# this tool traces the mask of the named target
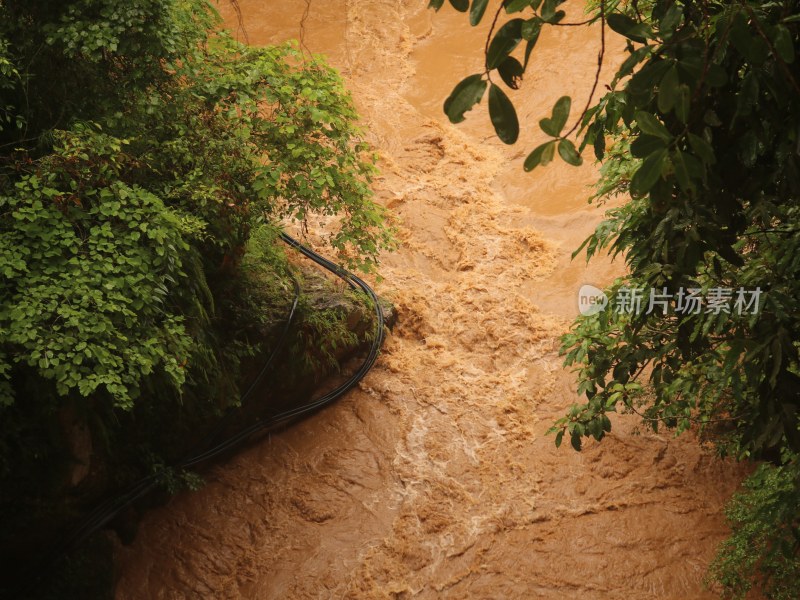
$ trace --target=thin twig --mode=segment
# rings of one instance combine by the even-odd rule
[[[552,26],[565,27],[575,27],[582,26],[590,24],[594,20],[591,18],[584,20],[586,21],[565,23],[561,22],[554,23],[550,23],[546,21],[534,10],[533,12],[535,17]]]
[[[605,0],[601,0],[600,5],[601,41],[601,45],[597,61],[597,67],[594,80],[591,91],[586,103],[585,107],[573,126],[563,137],[566,138],[576,131],[591,106],[599,81],[603,64],[605,49]]]
[[[242,12],[238,0],[230,0],[230,3],[233,8],[237,18],[238,29],[242,32],[245,44],[249,44],[249,37],[246,29],[244,26],[244,22]]]
[[[303,14],[300,21],[299,44],[300,42],[301,49],[303,49],[310,55],[312,54],[305,42],[306,24],[310,11],[311,5],[311,0],[305,0],[305,6]]]
[[[642,420],[650,422],[660,422],[667,423],[673,421],[687,420],[691,423],[701,424],[704,425],[713,423],[724,422],[739,421],[749,413],[743,413],[736,416],[704,419],[685,415],[681,416],[665,417],[648,417],[638,411],[628,401],[624,401],[625,406],[642,419]]]
[[[490,82],[491,82],[490,70],[487,63],[489,47],[493,33],[500,15],[504,7],[502,1],[498,6],[498,8],[495,14],[486,39],[484,51],[485,63],[485,73]]]

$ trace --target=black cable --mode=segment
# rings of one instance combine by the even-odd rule
[[[308,258],[345,281],[353,289],[360,288],[372,301],[376,317],[376,331],[367,356],[357,371],[341,384],[319,398],[297,407],[291,408],[256,422],[213,447],[179,461],[171,467],[176,470],[189,468],[222,454],[257,432],[282,427],[294,420],[314,412],[331,403],[353,388],[364,378],[376,361],[384,338],[384,316],[378,297],[369,285],[357,276],[308,248],[287,234],[281,233],[282,240]],[[34,590],[52,565],[68,551],[79,544],[114,518],[119,512],[150,492],[158,484],[159,472],[144,477],[134,484],[124,493],[99,505],[90,513],[66,536],[47,553],[27,580],[28,584],[17,593],[29,593]],[[241,397],[242,402],[252,393],[261,382],[287,335],[299,300],[299,285],[294,277],[295,297],[283,331],[277,345],[255,379]]]

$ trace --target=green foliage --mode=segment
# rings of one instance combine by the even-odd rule
[[[298,366],[299,375],[316,377],[319,373],[331,368],[338,368],[341,350],[350,347],[358,341],[358,336],[348,326],[348,316],[341,307],[323,307],[312,305],[306,295],[301,300],[299,308],[300,317],[293,333],[293,341],[291,349],[293,364]]]
[[[756,583],[763,596],[772,600],[792,600],[800,597],[800,561],[796,544],[800,531],[800,525],[796,519],[799,510],[800,499],[796,493],[798,472],[796,460],[783,468],[764,464],[744,482],[744,492],[736,494],[726,508],[726,515],[733,533],[721,546],[710,570],[709,581],[722,588],[723,598],[744,599]]]
[[[56,394],[89,396],[102,389],[118,407],[130,408],[144,378],[156,373],[179,389],[195,356],[210,365],[221,358],[203,347],[214,347],[206,332],[228,278],[236,277],[254,219],[304,218],[313,213],[342,216],[330,242],[353,264],[370,269],[380,249],[390,244],[390,232],[382,226],[383,211],[370,200],[369,184],[374,171],[373,158],[354,124],[356,114],[338,76],[318,58],[303,62],[293,48],[247,48],[219,32],[208,36],[215,17],[204,2],[76,2],[63,7],[44,1],[30,3],[4,2],[0,43],[0,81],[16,102],[5,111],[27,125],[24,131],[5,130],[8,151],[0,162],[1,255],[5,278],[0,291],[1,403],[11,403],[12,378],[36,376],[54,381]],[[71,75],[88,86],[47,97],[41,85]],[[54,59],[52,66],[39,61],[38,51]],[[53,72],[65,60],[71,65],[65,74]]]
[[[139,393],[139,379],[156,371],[163,372],[166,381],[179,388],[184,380],[182,364],[188,360],[191,344],[180,313],[169,299],[169,288],[184,285],[182,258],[189,250],[188,240],[203,228],[197,218],[169,210],[158,197],[140,187],[128,185],[118,178],[131,160],[122,151],[126,142],[86,129],[62,134],[54,153],[38,162],[33,173],[19,178],[8,195],[0,195],[0,256],[5,284],[0,288],[0,344],[8,357],[5,370],[5,394],[0,395],[0,404],[11,404],[11,369],[19,365],[34,369],[39,376],[52,381],[59,396],[75,392],[87,397],[103,389],[118,407],[129,408]]]
[[[384,212],[370,197],[376,157],[362,138],[353,104],[338,74],[319,57],[305,57],[293,46],[249,48],[220,30],[219,16],[207,0],[0,0],[0,472],[1,548],[17,547],[41,514],[53,514],[56,522],[72,514],[65,492],[86,503],[178,458],[216,415],[239,402],[239,384],[274,342],[294,293],[277,233],[281,222],[304,222],[311,214],[332,216],[329,243],[350,266],[374,270],[379,252],[392,245],[392,232],[384,223]],[[73,420],[91,430],[91,470],[75,491],[69,475],[75,465]],[[165,485],[196,484],[191,474],[164,472]]]

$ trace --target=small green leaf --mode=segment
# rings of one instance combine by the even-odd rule
[[[444,111],[452,123],[458,123],[464,121],[464,113],[472,109],[473,106],[481,100],[488,84],[483,79],[481,74],[476,74],[468,77],[461,81],[453,90],[449,97],[445,100],[444,107]]]
[[[713,110],[709,109],[704,114],[703,121],[708,125],[712,127],[718,127],[722,125],[722,123],[718,116]]]
[[[677,3],[673,3],[660,19],[659,26],[660,33],[673,33],[680,22],[683,16],[683,11],[681,6]]]
[[[678,89],[678,93],[675,105],[675,114],[680,121],[685,124],[688,122],[691,102],[691,91],[688,85],[684,84],[681,84]]]
[[[631,193],[638,196],[644,195],[653,187],[660,177],[667,154],[666,149],[660,149],[648,156],[634,174],[630,184]]]
[[[526,20],[521,27],[521,34],[523,39],[530,42],[536,42],[540,34],[542,26],[542,22],[540,18],[533,17],[533,18]]]
[[[531,53],[537,42],[541,29],[541,21],[537,19],[533,19],[528,21],[523,25],[522,30],[523,37],[527,40],[524,56],[523,70],[526,70],[527,68]],[[535,21],[532,25],[531,21]]]
[[[510,14],[517,12],[519,12],[523,10],[531,5],[531,0],[510,0],[506,3],[505,8],[506,12]]]
[[[518,119],[513,105],[507,96],[500,87],[492,84],[489,93],[489,108],[490,118],[493,124],[498,137],[506,144],[514,144],[518,138],[519,130]]]
[[[519,88],[519,84],[522,80],[524,72],[523,67],[516,58],[509,56],[501,63],[497,70],[501,77],[508,87],[515,90]]]
[[[432,8],[436,11],[438,11],[443,6],[444,0],[430,0],[428,6],[429,9]]]
[[[658,137],[667,141],[671,140],[671,135],[667,129],[653,114],[642,111],[637,111],[635,114],[635,119],[640,130],[644,133]]]
[[[714,164],[715,160],[715,154],[712,146],[705,140],[701,137],[689,132],[688,137],[690,145],[700,159],[707,164]]]
[[[556,434],[555,440],[555,444],[556,448],[559,448],[562,442],[564,433],[563,429]]]
[[[524,169],[527,173],[539,165],[544,166],[551,162],[554,156],[556,144],[556,140],[551,140],[537,147],[529,154],[524,163]]]
[[[611,432],[612,426],[611,422],[609,418],[606,414],[602,414],[601,418],[602,424],[602,428],[604,432]]]
[[[563,96],[557,100],[554,106],[551,117],[540,120],[539,124],[542,130],[547,134],[556,137],[560,135],[561,131],[565,125],[568,118],[571,106],[571,98],[568,96]]]
[[[594,124],[594,131],[593,147],[596,159],[598,160],[603,160],[605,153],[605,140],[603,124],[598,122]]]
[[[556,11],[557,6],[563,2],[563,0],[545,0],[542,6],[540,13],[542,20],[550,24],[557,24],[565,15],[565,11]]]
[[[683,153],[676,149],[672,157],[672,161],[674,168],[676,178],[681,189],[687,192],[692,191],[694,188],[685,162]]]
[[[494,69],[515,49],[522,39],[521,33],[521,29],[524,19],[517,18],[509,21],[500,28],[490,43],[486,58],[486,67],[489,69]]]
[[[582,445],[582,439],[580,434],[573,432],[570,439],[572,447],[577,451],[581,451]]]
[[[485,12],[489,0],[473,0],[470,12],[469,18],[471,26],[475,26],[479,24]]]
[[[675,105],[678,96],[679,80],[677,67],[673,65],[666,73],[659,84],[658,97],[658,108],[661,113],[666,114],[672,110]]]
[[[469,0],[449,0],[450,4],[459,12],[466,12],[469,8]]]
[[[759,83],[757,78],[753,71],[749,71],[742,80],[741,87],[736,99],[737,101],[736,116],[747,116],[752,112],[752,108],[757,104],[760,91]]]
[[[569,164],[575,166],[579,166],[583,163],[582,158],[571,141],[567,139],[563,139],[559,141],[558,147],[558,151],[563,160]]]
[[[635,66],[651,55],[651,48],[648,46],[644,46],[632,52],[628,58],[621,65],[617,73],[616,78],[619,79],[631,74]]]

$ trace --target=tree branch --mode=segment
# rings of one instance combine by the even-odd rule
[[[601,46],[598,54],[597,65],[593,84],[585,106],[572,128],[563,136],[565,139],[577,130],[588,111],[591,106],[592,101],[598,85],[603,63],[605,50],[605,0],[601,0],[600,5],[601,41]]]

